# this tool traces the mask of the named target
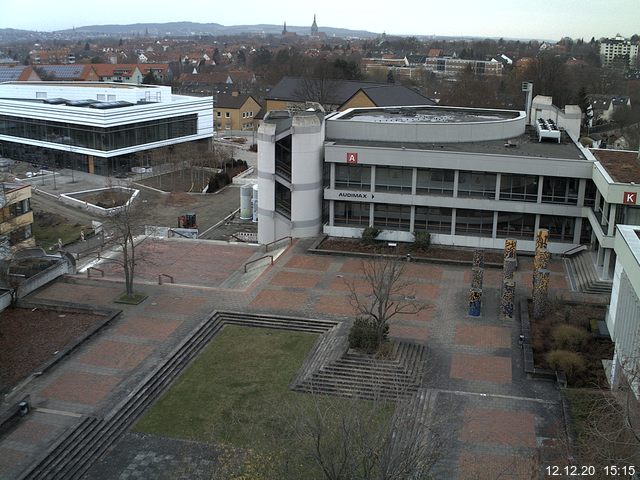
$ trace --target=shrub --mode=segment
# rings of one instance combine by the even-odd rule
[[[374,321],[365,317],[360,317],[355,320],[348,337],[349,347],[368,353],[375,353],[383,342],[387,339],[389,327],[385,324],[381,342],[379,341],[377,327]]]
[[[424,231],[422,232],[416,232],[414,235],[415,241],[414,239],[414,244],[416,248],[426,249],[429,248],[431,240],[431,233]]]
[[[581,328],[566,324],[561,324],[552,329],[553,342],[556,348],[561,349],[573,349],[584,346],[586,344],[589,337],[589,333]]]
[[[369,245],[373,245],[375,242],[376,238],[380,232],[378,228],[372,227],[367,227],[363,230],[362,235],[362,242],[365,244]]]
[[[553,350],[547,354],[546,359],[551,369],[564,371],[569,378],[572,378],[575,374],[585,370],[585,362],[581,355],[577,354],[577,353],[565,350]]]

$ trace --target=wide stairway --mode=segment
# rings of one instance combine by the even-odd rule
[[[422,383],[427,361],[427,351],[425,346],[406,342],[396,342],[390,355],[386,358],[379,358],[346,349],[344,345],[344,336],[336,335],[338,329],[325,335],[327,345],[320,345],[310,357],[309,363],[303,366],[301,372],[291,386],[293,390],[313,393],[370,399],[378,399],[394,401],[408,398],[415,394]]]
[[[610,295],[612,288],[612,282],[600,279],[594,266],[592,253],[588,251],[584,251],[565,259],[565,266],[572,280],[572,286],[576,291],[593,294],[599,294]]]
[[[402,452],[412,451],[421,455],[427,453],[430,440],[434,441],[432,428],[434,427],[434,415],[437,399],[437,392],[421,387],[413,396],[404,400],[398,404],[392,422],[392,435],[390,448],[394,454],[392,458],[403,458]]]

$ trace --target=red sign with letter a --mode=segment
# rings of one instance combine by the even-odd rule
[[[358,153],[352,152],[347,152],[346,156],[346,160],[348,164],[354,165],[358,163]]]
[[[637,192],[624,192],[623,204],[628,204],[635,205],[637,200]]]

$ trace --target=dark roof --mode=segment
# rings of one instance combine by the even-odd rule
[[[379,106],[428,105],[436,104],[432,100],[404,86],[392,84],[344,80],[324,80],[331,84],[324,87],[331,90],[332,96],[325,102],[334,105],[342,105],[361,89]],[[314,101],[317,99],[309,98],[309,92],[319,88],[321,80],[306,79],[299,77],[283,77],[271,90],[266,97],[267,100],[280,100],[297,102]],[[316,87],[313,82],[318,82]],[[378,101],[383,102],[378,105]]]
[[[21,77],[26,70],[31,68],[24,66],[0,66],[0,82],[12,81],[16,81],[21,80]]]
[[[81,64],[69,64],[65,65],[38,65],[34,68],[41,71],[46,75],[58,80],[84,80],[88,72],[92,67],[87,68],[87,65]]]
[[[222,108],[227,108],[236,109],[241,108],[248,99],[253,97],[248,94],[242,94],[234,95],[227,93],[221,93],[217,95],[217,101],[216,106]]]
[[[395,106],[433,105],[437,104],[434,101],[409,88],[400,85],[392,84],[379,84],[381,85],[369,86],[359,89],[367,95],[375,105],[380,107]]]
[[[424,55],[407,55],[406,57],[408,62],[411,64],[423,64],[426,62],[426,58],[428,58]]]
[[[607,171],[615,182],[626,183],[634,182],[640,184],[640,160],[638,160],[638,152],[632,151],[628,151],[601,149],[590,149],[595,157]]]
[[[261,108],[258,113],[254,115],[254,119],[257,120],[263,120],[267,112],[265,107],[261,107]]]

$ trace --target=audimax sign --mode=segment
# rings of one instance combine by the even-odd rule
[[[340,198],[344,198],[365,199],[374,198],[373,194],[360,192],[338,192],[337,195]]]

